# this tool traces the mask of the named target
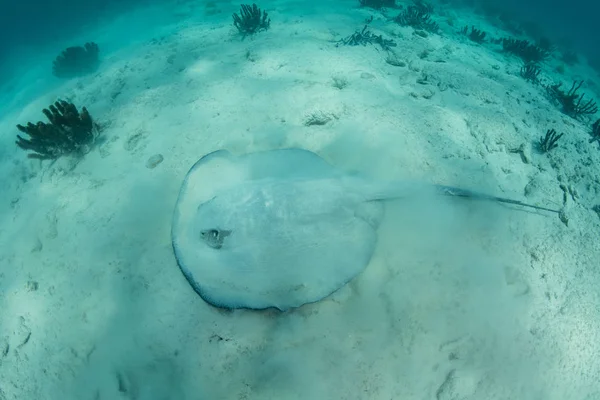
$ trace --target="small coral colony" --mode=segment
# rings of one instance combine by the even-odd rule
[[[80,110],[71,102],[59,100],[42,111],[49,122],[18,124],[17,129],[28,138],[17,134],[18,147],[29,152],[27,157],[41,160],[54,159],[67,155],[83,155],[91,149],[103,126],[95,122],[85,106]],[[544,83],[540,78],[545,61],[560,53],[548,40],[540,39],[536,42],[508,37],[492,38],[485,32],[473,26],[466,26],[454,33],[482,46],[502,46],[498,50],[521,59],[523,63],[520,74],[523,79],[541,88],[543,93],[566,115],[574,119],[586,121],[599,110],[595,101],[579,92],[584,81],[575,81],[569,90],[564,90],[561,83]],[[371,9],[375,12],[396,14],[389,20],[399,25],[412,27],[417,35],[426,38],[430,35],[441,35],[440,26],[436,19],[433,6],[422,0],[414,0],[412,4],[403,6],[392,0],[358,0],[358,6]],[[90,42],[80,46],[68,47],[53,62],[52,72],[58,78],[67,79],[96,72],[100,64],[99,48],[96,43]],[[267,12],[260,9],[256,4],[248,5],[242,4],[239,13],[233,13],[233,24],[242,38],[268,30],[271,22]],[[373,33],[368,28],[373,19],[372,15],[362,27],[350,35],[339,40],[336,45],[355,46],[378,45],[384,51],[391,53],[386,62],[396,66],[393,50],[397,43],[393,40]],[[555,129],[551,128],[534,144],[542,154],[557,147],[563,133],[558,134]],[[600,142],[600,119],[590,124],[590,142]],[[577,54],[569,50],[562,50],[562,61],[569,64],[577,63]]]

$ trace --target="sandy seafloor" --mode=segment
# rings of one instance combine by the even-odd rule
[[[182,4],[175,10],[159,11],[179,21],[128,35],[119,32],[157,10],[139,11],[72,42],[97,41],[103,61],[97,73],[52,85],[33,99],[17,106],[1,120],[0,265],[0,399],[178,399],[437,399],[595,400],[600,398],[600,218],[591,208],[598,204],[600,155],[597,144],[588,144],[590,121],[579,122],[562,114],[545,96],[543,90],[519,77],[520,59],[502,53],[496,44],[477,45],[456,33],[462,26],[474,24],[495,37],[509,35],[467,11],[436,10],[442,33],[424,38],[385,19],[381,13],[343,2],[318,5],[284,1],[259,4],[271,15],[271,29],[242,41],[231,23],[231,13],[239,11],[239,3]],[[375,255],[364,272],[332,297],[289,312],[223,311],[209,306],[193,292],[176,265],[170,242],[171,217],[182,179],[196,159],[221,147],[236,153],[297,146],[312,150],[337,167],[384,179],[411,179],[455,185],[564,210],[568,225],[553,214],[464,201],[395,202],[388,204]],[[108,124],[96,146],[79,161],[65,158],[55,163],[31,161],[14,144],[17,123],[42,120],[41,110],[60,97],[86,107],[97,121]],[[372,14],[371,30],[399,43],[393,50],[406,67],[385,63],[386,53],[375,46],[336,47],[334,41],[353,33]],[[546,83],[586,78],[585,93],[599,100],[598,76],[582,62],[561,75],[553,71],[559,60],[549,59],[541,73]],[[49,64],[58,50],[53,48],[38,70],[29,70],[28,87],[15,88],[14,98],[51,78]],[[551,127],[565,134],[556,150],[541,155],[532,144]],[[332,116],[329,124],[305,127],[305,118],[315,112]],[[146,168],[148,158],[161,153],[165,160],[154,169]],[[335,79],[348,81],[343,90],[332,86]]]

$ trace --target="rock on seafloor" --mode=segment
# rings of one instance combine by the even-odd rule
[[[161,154],[156,154],[152,156],[147,160],[146,165],[147,168],[152,169],[154,168],[162,162],[164,158],[163,157]]]

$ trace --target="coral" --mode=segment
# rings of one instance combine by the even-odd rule
[[[337,76],[332,78],[332,86],[340,90],[341,90],[347,87],[349,83],[347,79],[343,77],[337,77]]]
[[[360,6],[363,7],[367,7],[375,9],[380,9],[385,7],[388,8],[396,8],[395,0],[359,0]]]
[[[528,63],[530,64],[525,64],[521,69],[520,74],[524,79],[530,82],[537,83],[538,81],[538,77],[541,71],[541,70],[536,64]]]
[[[306,116],[304,120],[304,125],[307,126],[312,126],[316,125],[321,126],[326,124],[332,120],[332,117],[335,117],[335,115],[331,115],[323,112],[321,111],[316,111]]]
[[[539,138],[538,147],[541,152],[545,153],[557,147],[557,141],[562,137],[564,133],[559,134],[553,129],[549,129],[545,136]]]
[[[93,42],[87,42],[83,47],[79,46],[67,47],[53,62],[53,74],[60,78],[67,78],[86,74],[95,71],[99,64],[99,48],[97,44]]]
[[[480,44],[484,42],[485,42],[485,40],[486,32],[480,30],[475,28],[474,26],[471,26],[471,31],[469,34],[468,30],[468,26],[465,26],[461,31],[461,33],[467,36],[470,40]]]
[[[373,34],[367,30],[367,25],[365,25],[361,32],[357,30],[354,34],[349,36],[338,41],[338,45],[340,44],[354,46],[361,45],[366,46],[366,44],[379,44],[383,50],[390,50],[391,47],[395,47],[396,43],[392,40],[383,39],[382,35],[377,36]]]
[[[553,99],[561,104],[564,113],[574,118],[577,118],[583,115],[588,115],[595,114],[598,110],[596,102],[592,99],[584,103],[582,103],[585,94],[577,94],[577,92],[582,85],[584,81],[575,81],[570,90],[566,93],[560,89],[561,83],[546,87],[549,94]]]
[[[421,29],[432,32],[437,32],[439,28],[438,24],[431,20],[430,13],[432,7],[424,3],[418,3],[415,5],[410,6],[404,10],[397,16],[393,20],[397,23],[404,26],[410,26],[416,29]]]
[[[430,14],[433,13],[433,6],[429,3],[428,3],[423,0],[413,0],[413,3],[415,7],[422,12]]]
[[[36,125],[29,122],[26,126],[16,125],[20,131],[30,136],[29,141],[18,135],[16,143],[21,149],[34,151],[27,156],[36,159],[55,159],[63,155],[75,153],[83,150],[88,146],[92,144],[100,127],[93,121],[85,106],[79,113],[74,104],[60,100],[42,111],[51,123],[38,122]]]
[[[591,129],[590,135],[592,136],[589,140],[590,143],[597,141],[600,145],[600,119],[598,119],[592,126],[592,131]]]
[[[248,5],[241,4],[240,12],[241,16],[236,13],[233,14],[233,21],[234,25],[243,36],[255,34],[260,31],[269,29],[271,21],[266,11],[261,11],[256,4]]]
[[[546,37],[540,37],[535,41],[537,42],[537,46],[541,48],[543,50],[548,52],[549,53],[553,52],[556,50],[556,46]],[[537,34],[537,32],[538,28],[534,28]]]
[[[504,38],[502,41],[504,51],[508,52],[520,57],[525,63],[536,63],[545,60],[550,54],[548,50],[533,44],[526,40],[518,40],[510,38]]]

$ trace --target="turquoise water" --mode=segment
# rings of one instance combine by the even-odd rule
[[[266,1],[256,5],[268,14],[255,33],[236,28],[232,14],[242,15],[239,3],[211,1],[13,4],[3,13],[0,82],[0,399],[586,399],[600,399],[600,298],[598,294],[600,246],[599,116],[595,108],[600,95],[597,48],[593,42],[594,10],[582,4],[490,3],[447,1],[420,3],[347,0],[330,2]],[[326,298],[285,311],[218,308],[198,295],[181,272],[172,247],[171,225],[180,189],[189,169],[203,156],[221,149],[239,155],[288,148],[310,150],[340,171],[374,180],[450,185],[560,211],[555,213],[470,199],[426,196],[389,201],[377,221],[375,245],[362,271]],[[218,167],[194,190],[212,193],[226,178]],[[89,51],[59,62],[63,50],[88,43]],[[317,189],[310,200],[316,214],[326,198]],[[315,227],[315,219],[299,219],[304,225]],[[228,170],[227,180],[244,175]],[[42,112],[59,100],[56,111]]]

